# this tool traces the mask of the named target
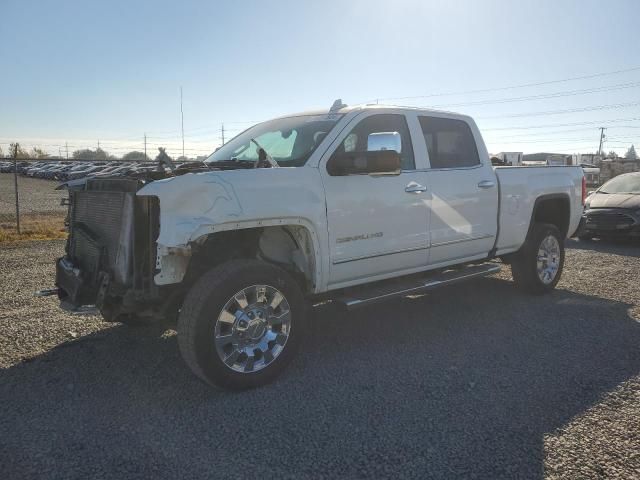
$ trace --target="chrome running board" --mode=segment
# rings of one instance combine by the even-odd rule
[[[501,271],[501,265],[494,263],[485,263],[454,269],[446,270],[439,273],[423,275],[419,277],[413,276],[406,279],[394,279],[363,286],[346,289],[344,295],[333,299],[335,301],[343,304],[350,310],[396,297],[420,294],[439,288],[475,278],[486,276]]]

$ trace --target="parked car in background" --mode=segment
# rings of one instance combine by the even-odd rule
[[[132,163],[130,164],[121,164],[116,167],[112,169],[104,170],[96,174],[95,177],[114,177],[124,175],[129,173],[135,170],[139,165]]]
[[[4,162],[0,162],[0,173],[13,173],[14,171],[14,162],[12,161],[8,161]],[[18,171],[20,171],[20,168],[24,166],[28,162],[19,162],[18,161],[17,166]]]
[[[71,168],[65,170],[58,173],[55,178],[58,180],[67,180],[70,175],[76,172],[81,171],[93,166],[93,163],[79,163],[71,165]]]
[[[633,237],[640,238],[640,172],[633,172],[614,177],[588,196],[585,205],[585,209],[577,237],[582,240],[589,240],[595,237]]]
[[[34,177],[42,171],[49,169],[49,168],[53,168],[54,165],[49,163],[43,163],[41,164],[37,164],[32,166],[26,170],[25,174],[29,177]]]
[[[63,163],[58,164],[51,168],[43,172],[39,177],[46,179],[55,179],[56,175],[60,172],[68,170],[72,165],[66,162],[61,162]]]
[[[83,178],[89,176],[89,175],[98,173],[106,168],[105,166],[94,165],[88,167],[84,169],[79,170],[70,172],[66,175],[66,180],[73,180]]]

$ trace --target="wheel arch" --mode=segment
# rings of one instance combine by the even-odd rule
[[[536,198],[532,212],[529,227],[527,233],[527,239],[530,235],[533,227],[535,223],[546,223],[554,225],[560,230],[563,238],[567,238],[571,217],[571,208],[569,195],[565,193],[555,193],[542,195]]]
[[[321,259],[319,239],[315,229],[305,219],[290,219],[264,220],[248,222],[238,222],[216,225],[213,232],[200,235],[190,242],[192,253],[184,280],[191,284],[204,271],[231,258],[256,258],[276,265],[288,271],[300,284],[302,290],[305,294],[315,292],[321,284]]]

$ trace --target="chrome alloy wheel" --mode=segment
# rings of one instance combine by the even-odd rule
[[[267,285],[253,285],[239,291],[226,302],[216,321],[214,339],[217,353],[222,361],[235,372],[250,373],[263,369],[275,360],[283,350],[291,332],[291,313],[289,304],[283,294],[275,288]]]
[[[539,278],[543,284],[547,285],[553,282],[558,272],[560,265],[560,258],[561,256],[559,243],[556,237],[552,235],[548,235],[543,240],[540,245],[537,256],[537,273]]]

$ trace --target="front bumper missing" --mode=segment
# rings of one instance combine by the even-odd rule
[[[97,293],[94,287],[89,288],[87,284],[83,279],[80,270],[71,263],[68,259],[63,257],[58,260],[56,264],[56,286],[58,289],[58,296],[63,303],[67,303],[73,306],[78,307],[85,305],[94,305],[96,300]]]

